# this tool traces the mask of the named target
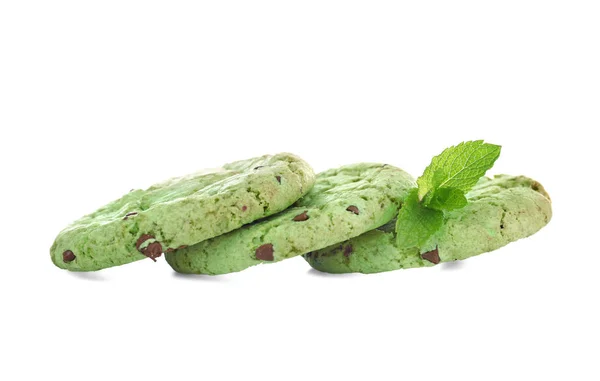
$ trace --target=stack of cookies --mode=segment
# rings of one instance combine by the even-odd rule
[[[396,238],[405,232],[395,226],[395,218],[410,190],[416,187],[415,179],[403,170],[387,164],[360,163],[329,170],[315,175],[310,165],[295,155],[284,153],[225,164],[222,168],[168,180],[144,190],[135,190],[71,224],[59,234],[50,250],[53,263],[61,268],[73,271],[94,271],[149,258],[155,261],[164,253],[168,263],[176,272],[215,275],[240,271],[260,263],[272,263],[301,255],[316,270],[334,273],[356,272],[371,273],[405,268],[431,266],[441,262],[460,260],[493,250],[536,232],[548,223],[552,215],[550,198],[540,184],[526,177],[501,175],[482,179],[467,195],[468,205],[446,215],[443,226],[430,240],[435,249],[397,247]]]

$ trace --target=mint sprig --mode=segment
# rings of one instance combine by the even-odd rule
[[[485,143],[481,140],[464,142],[446,149],[439,155],[433,158],[431,163],[425,170],[422,176],[417,179],[418,188],[413,189],[406,198],[397,218],[396,230],[397,234],[397,243],[400,248],[422,247],[439,229],[443,223],[445,212],[462,208],[468,204],[466,194],[493,165],[500,155],[501,146]]]
[[[443,212],[441,211],[426,207],[418,201],[417,189],[415,187],[409,194],[405,200],[397,218],[396,229],[397,233],[402,226],[402,234],[397,234],[397,245],[402,248],[420,247],[443,225]]]
[[[445,150],[439,155],[433,158],[431,163],[425,170],[423,174],[417,181],[419,192],[419,200],[422,200],[428,193],[440,188],[455,188],[461,190],[465,193],[468,192],[494,163],[500,155],[501,146],[485,143],[481,140],[460,143],[459,145],[451,147]]]

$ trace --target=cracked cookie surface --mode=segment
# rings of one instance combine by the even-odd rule
[[[210,274],[214,275],[240,271],[254,265],[279,261],[322,248],[358,235],[381,226],[392,219],[397,213],[404,196],[410,188],[416,186],[413,178],[401,169],[389,165],[360,163],[329,170],[319,174],[312,190],[290,208],[278,214],[223,235],[165,255],[167,260],[174,270],[184,273]]]
[[[306,162],[294,155],[283,153],[229,163],[220,168],[171,179],[144,190],[135,190],[72,223],[59,234],[50,250],[52,260],[57,267],[74,271],[92,271],[124,264],[146,258],[155,259],[163,253],[187,246],[231,231],[256,220],[284,210],[311,189],[315,180],[314,172]]]
[[[544,189],[538,182],[523,176],[498,175],[492,179],[483,177],[467,195],[469,203],[466,207],[447,213],[442,227],[420,250],[416,248],[403,250],[396,248],[395,220],[382,227],[341,243],[304,255],[308,263],[316,270],[333,273],[347,273],[352,272],[373,273],[408,268],[431,266],[438,263],[464,259],[497,249],[519,239],[532,235],[548,223],[552,215],[550,198]]]

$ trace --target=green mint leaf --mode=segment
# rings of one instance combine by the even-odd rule
[[[467,205],[467,200],[463,191],[456,188],[443,187],[427,194],[423,200],[423,205],[429,208],[442,211],[448,211],[462,208]]]
[[[442,169],[438,169],[436,170],[435,170],[431,178],[432,189],[438,188],[441,183],[446,179],[446,176],[445,171],[440,170]]]
[[[420,248],[443,224],[443,212],[437,210],[424,207],[418,200],[418,189],[414,188],[409,194],[405,200],[402,207],[399,212],[396,225],[397,241],[398,248],[409,248],[416,247]]]
[[[418,197],[421,201],[429,192],[434,191],[438,188],[455,188],[465,193],[469,191],[494,163],[500,155],[501,146],[485,143],[482,140],[463,142],[456,146],[451,147],[445,150],[439,155],[433,158],[430,165],[426,168],[422,176],[417,181],[418,187]]]

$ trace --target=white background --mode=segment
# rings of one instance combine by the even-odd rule
[[[0,339],[0,379],[116,380],[241,379],[262,380],[325,379],[464,380],[525,379],[598,380],[599,329],[598,142],[590,134],[600,126],[600,14],[597,1],[430,1],[404,2],[172,1],[5,1],[0,2],[1,237],[2,241]],[[90,274],[72,274],[53,267],[48,252],[56,233],[73,220],[132,189],[174,176],[261,154],[291,151],[307,159],[318,171],[348,163],[372,160],[397,165],[418,176],[433,156],[449,145],[481,137],[504,148],[492,173],[524,174],[541,181],[553,197],[554,217],[548,226],[531,238],[456,265],[369,275],[331,276],[315,272],[300,258],[219,277],[177,277],[162,258],[157,264],[149,260]]]

